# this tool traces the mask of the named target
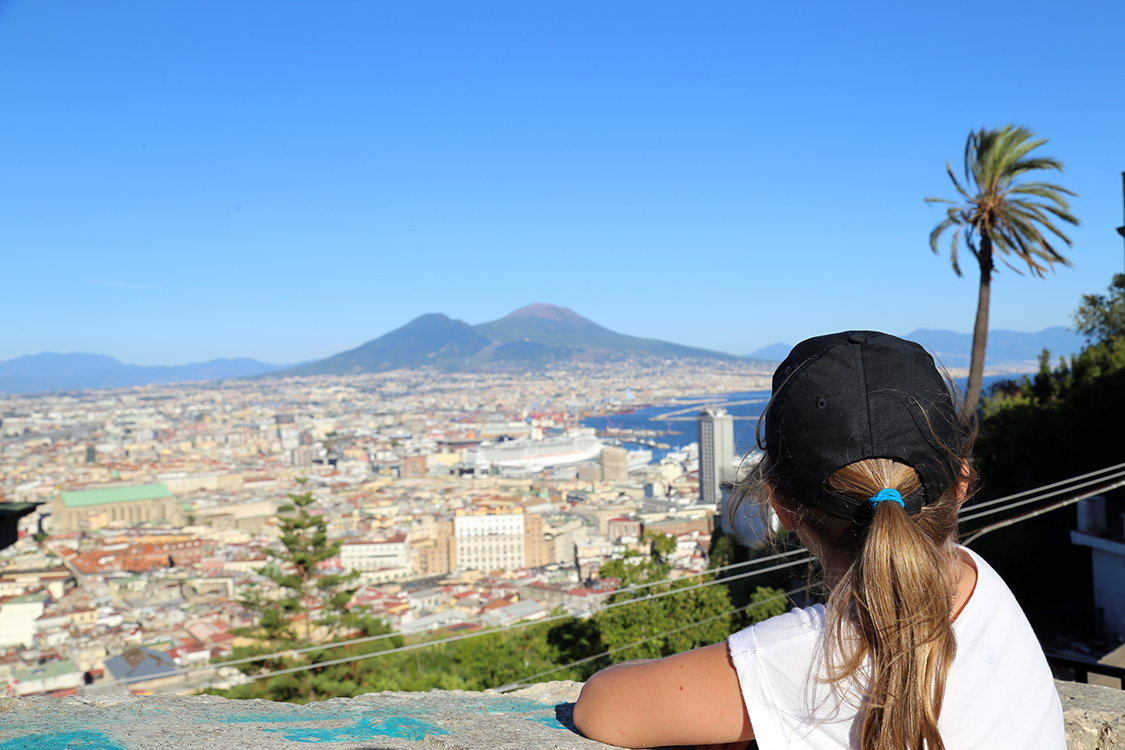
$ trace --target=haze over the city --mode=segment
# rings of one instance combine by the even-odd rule
[[[944,164],[958,165],[969,130],[1017,122],[1051,140],[1041,150],[1067,166],[1054,180],[1075,192],[1072,266],[1040,280],[1002,269],[993,284],[992,327],[1021,332],[1067,325],[1082,293],[1101,292],[1122,263],[1121,237],[1122,67],[1117,31],[1125,24],[1125,7],[1113,1],[1064,6],[966,2],[920,7],[639,3],[165,4],[113,2],[79,5],[23,1],[0,5],[0,246],[4,247],[7,325],[0,341],[0,360],[47,351],[102,353],[133,364],[180,364],[230,356],[293,364],[341,353],[434,311],[478,326],[534,301],[566,306],[614,331],[739,355],[838,328],[971,330],[977,284],[970,266],[961,280],[927,242],[943,212],[922,202],[927,195],[954,197]]]

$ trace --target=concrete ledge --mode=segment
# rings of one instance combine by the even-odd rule
[[[351,699],[338,699],[302,706],[258,700],[233,701],[211,696],[147,696],[97,695],[62,698],[0,698],[0,750],[149,750],[157,748],[197,748],[201,750],[272,750],[307,747],[312,743],[329,750],[401,750],[421,748],[496,748],[500,749],[551,748],[566,750],[601,746],[578,735],[570,719],[570,707],[582,686],[571,681],[540,684],[511,694],[462,692],[374,693]]]
[[[605,746],[579,736],[571,723],[571,706],[582,686],[572,682],[552,682],[508,694],[485,692],[374,693],[351,699],[339,699],[303,706],[263,701],[232,701],[216,697],[95,695],[66,698],[0,698],[0,750],[146,750],[162,748],[197,748],[201,750],[279,750],[317,745],[328,750],[406,750],[424,748],[479,750],[528,748],[562,750],[588,750]],[[1072,683],[1058,683],[1067,724],[1069,750],[1125,748],[1125,691]]]
[[[1107,750],[1125,748],[1125,690],[1068,682],[1055,681],[1063,705],[1068,750]]]

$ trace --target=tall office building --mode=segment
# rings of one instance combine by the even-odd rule
[[[734,441],[733,432],[733,417],[720,407],[709,407],[701,411],[697,420],[697,437],[699,449],[699,466],[700,502],[719,504],[722,498],[721,483],[733,480]]]

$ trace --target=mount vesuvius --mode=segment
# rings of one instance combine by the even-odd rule
[[[431,366],[447,369],[463,369],[541,366],[553,361],[598,361],[636,355],[733,360],[742,359],[729,354],[625,335],[604,328],[565,307],[536,303],[521,308],[498,320],[473,326],[439,313],[426,314],[389,333],[352,349],[321,360],[283,371],[267,373],[264,377],[362,373]]]

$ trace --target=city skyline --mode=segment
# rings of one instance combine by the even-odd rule
[[[419,4],[399,7],[345,3],[326,8],[267,4],[160,6],[116,2],[89,8],[16,1],[0,7],[0,168],[0,240],[8,265],[5,293],[11,321],[0,345],[0,361],[47,351],[99,353],[139,365],[171,365],[242,356],[278,364],[315,360],[345,351],[429,312],[479,324],[534,301],[564,305],[614,331],[737,354],[842,328],[970,330],[977,289],[971,273],[959,279],[927,243],[942,214],[922,199],[953,194],[944,164],[958,165],[969,130],[1016,122],[1050,140],[1041,150],[1067,165],[1056,181],[1077,193],[1071,267],[1041,280],[1001,270],[993,286],[992,327],[1023,332],[1068,324],[1082,294],[1101,293],[1122,264],[1122,120],[1120,61],[1113,32],[1125,19],[1125,8],[1110,1],[1068,8],[998,2],[895,10],[864,4],[842,8],[644,5]],[[964,34],[965,18],[996,26],[1042,55],[1019,55]],[[969,94],[966,82],[984,76],[989,95]]]

